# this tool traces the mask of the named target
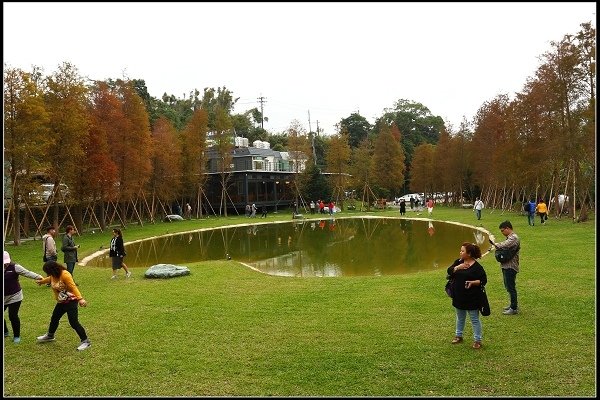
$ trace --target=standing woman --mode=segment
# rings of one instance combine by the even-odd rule
[[[78,256],[77,251],[80,246],[74,243],[73,235],[76,231],[75,227],[71,225],[66,225],[66,232],[62,239],[62,245],[61,249],[64,254],[64,262],[67,268],[67,270],[73,277],[75,264],[78,260]]]
[[[485,286],[487,282],[487,277],[484,269],[477,261],[481,256],[481,249],[475,244],[466,242],[461,245],[460,252],[460,258],[455,261],[447,270],[448,274],[453,281],[452,288],[453,292],[452,303],[456,311],[456,327],[455,336],[451,343],[455,344],[463,342],[463,332],[466,320],[467,313],[469,314],[473,328],[473,332],[474,342],[472,346],[475,350],[481,348],[482,332],[482,326],[479,316],[479,310],[481,295],[481,286]]]
[[[4,310],[8,309],[9,318],[13,331],[13,343],[20,343],[20,320],[18,314],[21,303],[23,299],[23,293],[18,280],[20,274],[28,278],[38,280],[44,278],[36,273],[29,271],[18,264],[11,262],[10,256],[8,252],[4,250],[3,254],[4,274]],[[8,337],[10,334],[4,319],[4,337]]]
[[[54,341],[55,339],[54,335],[59,325],[60,320],[65,313],[68,315],[68,319],[70,326],[76,331],[81,341],[76,350],[86,350],[91,344],[85,330],[78,320],[78,310],[77,306],[86,307],[87,303],[79,291],[73,280],[71,275],[64,266],[54,261],[49,261],[44,264],[43,269],[48,276],[40,280],[36,281],[39,285],[50,283],[55,298],[57,302],[53,311],[47,333],[41,336],[37,337],[39,343]]]
[[[126,255],[124,246],[124,242],[122,238],[122,234],[120,229],[115,228],[113,231],[113,237],[111,240],[109,255],[111,257],[112,265],[112,275],[111,279],[117,279],[117,270],[122,267],[126,272],[126,278],[130,278],[131,274],[126,265],[123,261],[124,256]]]

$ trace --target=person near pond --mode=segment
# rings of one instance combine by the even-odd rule
[[[267,209],[266,205],[262,205],[261,212],[262,210],[261,218],[267,218]]]
[[[510,301],[510,305],[503,308],[503,314],[508,315],[513,315],[518,313],[518,303],[516,285],[516,276],[519,271],[520,239],[514,231],[511,223],[508,220],[500,223],[499,228],[501,232],[506,238],[504,241],[497,243],[492,238],[488,239],[491,244],[498,249],[517,248],[516,254],[509,260],[500,264],[502,270],[504,286],[509,295]]]
[[[126,271],[125,277],[128,278],[132,275],[127,266],[124,262],[123,259],[126,255],[122,233],[120,229],[116,228],[113,231],[113,237],[111,240],[110,246],[109,255],[111,259],[112,267],[112,275],[111,279],[117,279],[117,271],[122,268]]]
[[[405,215],[406,211],[406,204],[404,199],[401,199],[400,204],[400,215],[403,216]]]
[[[256,213],[257,209],[256,205],[253,203],[251,207],[251,217],[254,218],[256,217]]]
[[[248,219],[251,215],[251,208],[250,204],[246,204],[245,210],[245,214]]]
[[[48,232],[42,237],[43,251],[43,262],[47,261],[52,260],[56,261],[58,259],[58,255],[55,241],[54,237],[56,233],[56,229],[52,226],[48,226],[46,230]]]
[[[413,210],[415,205],[415,200],[411,195],[409,202],[410,200],[410,204],[411,210]]]
[[[481,214],[483,207],[484,209],[484,204],[480,198],[476,198],[476,200],[474,204],[473,210],[475,210],[476,214],[477,220],[480,220],[481,218]]]
[[[8,251],[3,251],[4,277],[4,310],[8,309],[8,314],[13,333],[13,342],[18,344],[21,340],[21,328],[20,319],[18,314],[23,298],[23,292],[18,280],[20,275],[31,279],[38,280],[43,279],[42,275],[29,271],[17,263],[12,262]],[[6,320],[4,320],[4,338],[8,337],[10,333],[7,326]]]
[[[70,326],[75,330],[80,340],[80,344],[76,350],[86,350],[91,344],[84,328],[80,323],[78,317],[78,305],[82,307],[86,307],[87,303],[76,286],[71,275],[64,266],[55,261],[49,261],[44,264],[43,269],[47,277],[35,281],[39,286],[50,282],[56,302],[51,318],[47,333],[37,337],[38,343],[53,341],[55,340],[55,333],[58,328],[60,320],[66,312]]]
[[[73,235],[76,231],[75,227],[71,225],[66,225],[66,232],[62,239],[62,245],[61,250],[64,254],[64,262],[67,268],[67,270],[73,277],[75,265],[78,260],[78,253],[77,251],[80,245],[75,245]]]
[[[185,208],[185,218],[189,220],[191,220],[191,216],[192,208],[190,204],[188,203],[186,203]]]
[[[481,256],[481,250],[476,244],[465,242],[460,247],[459,258],[448,267],[447,272],[452,282],[452,289],[453,293],[452,302],[456,312],[455,336],[451,342],[453,344],[457,344],[463,342],[463,333],[468,313],[473,330],[473,335],[474,341],[472,347],[478,350],[482,345],[482,325],[479,314],[481,294],[481,287],[486,285],[487,281],[487,275],[482,265],[477,261]]]
[[[547,217],[548,211],[547,206],[544,200],[540,199],[536,207],[536,211],[538,215],[539,215],[541,220],[541,224],[545,224],[545,222],[548,218],[548,215]]]
[[[324,209],[325,205],[323,201],[321,199],[319,202],[319,213],[322,214],[324,213]]]
[[[426,203],[427,208],[428,210],[428,214],[430,218],[432,215],[433,210],[434,206],[434,202],[432,198],[429,198]]]
[[[315,214],[315,210],[316,206],[314,201],[311,200],[310,204],[310,208],[311,214]]]

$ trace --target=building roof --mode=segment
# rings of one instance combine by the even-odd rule
[[[236,157],[259,156],[265,157],[268,156],[272,156],[278,158],[282,158],[280,152],[272,149],[265,149],[253,147],[240,147],[233,150],[233,156]]]

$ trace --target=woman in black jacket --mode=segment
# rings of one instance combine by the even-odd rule
[[[447,270],[449,277],[453,280],[452,287],[453,294],[452,299],[452,304],[456,310],[456,329],[455,336],[451,343],[455,344],[463,342],[463,332],[466,320],[466,314],[469,314],[473,328],[474,343],[472,347],[478,350],[481,346],[482,334],[482,325],[479,316],[479,309],[481,298],[481,286],[485,286],[487,282],[487,277],[484,269],[477,261],[481,256],[481,249],[475,244],[466,242],[461,245],[460,256]]]
[[[121,268],[125,270],[126,274],[126,278],[130,278],[131,274],[126,265],[123,261],[123,257],[126,255],[124,246],[124,242],[122,238],[122,234],[120,229],[115,228],[113,231],[113,238],[111,239],[109,255],[112,261],[112,275],[111,279],[117,279],[117,270]]]

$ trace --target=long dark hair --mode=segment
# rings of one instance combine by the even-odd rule
[[[53,260],[51,260],[46,262],[43,266],[43,271],[49,276],[53,276],[57,278],[59,278],[60,277],[63,270],[66,270],[66,267]]]

